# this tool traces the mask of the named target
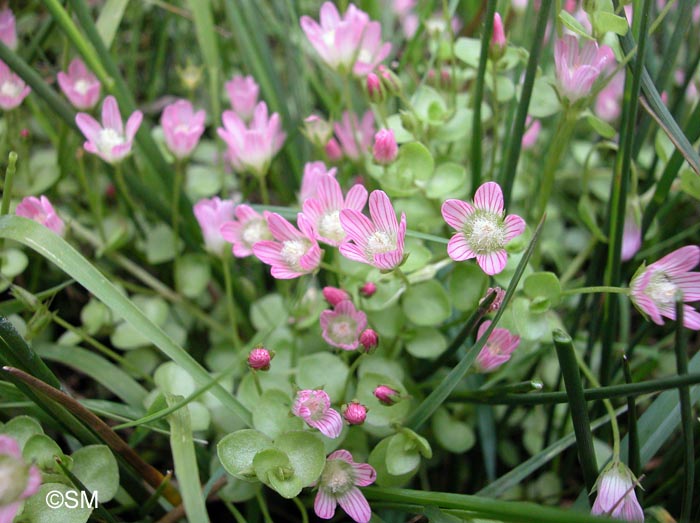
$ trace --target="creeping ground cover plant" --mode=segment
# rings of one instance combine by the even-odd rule
[[[698,401],[700,397],[700,5],[692,1],[614,0],[359,0],[353,1],[271,0],[5,0],[0,12],[0,523],[436,522],[592,523],[613,520],[668,523],[700,521]]]

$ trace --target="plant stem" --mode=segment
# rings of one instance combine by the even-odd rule
[[[241,346],[241,341],[239,335],[233,293],[233,288],[230,270],[230,265],[226,256],[222,256],[222,268],[224,275],[227,308],[232,331],[232,337],[234,346],[238,351]]]
[[[4,215],[8,214],[11,200],[11,196],[14,178],[16,171],[16,165],[18,157],[17,152],[11,151],[8,156],[8,164],[3,185],[2,201],[0,208],[0,215]]]
[[[681,513],[678,523],[689,523],[693,503],[694,469],[694,422],[690,392],[688,386],[678,388],[681,416],[681,429],[684,451],[684,471]],[[686,329],[683,324],[684,318],[684,304],[681,296],[677,298],[675,306],[677,319],[676,342],[674,346],[675,351],[677,372],[680,377],[688,374],[687,339]]]
[[[179,211],[180,199],[180,193],[184,178],[184,173],[185,165],[183,161],[177,159],[175,166],[174,186],[173,190],[171,206],[171,216],[173,237],[174,257],[174,262],[177,266],[179,255],[179,227],[180,215]]]
[[[262,489],[259,489],[256,493],[256,498],[262,513],[263,517],[265,523],[274,523],[270,515],[268,507],[265,499],[262,493]]]
[[[592,286],[588,287],[584,287],[564,290],[561,293],[562,296],[575,295],[581,294],[604,293],[611,293],[629,295],[630,291],[628,288],[615,287],[611,286]]]

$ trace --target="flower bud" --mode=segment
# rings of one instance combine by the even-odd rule
[[[494,14],[493,31],[489,49],[489,53],[492,60],[496,61],[500,59],[505,53],[507,42],[501,17],[499,13]]]
[[[345,291],[339,288],[328,286],[323,288],[322,292],[324,297],[329,304],[334,307],[342,301],[347,300],[351,300],[351,296]]]
[[[313,114],[304,119],[305,133],[310,142],[318,147],[324,147],[331,138],[333,130],[330,123],[317,115]]]
[[[412,112],[406,111],[400,111],[399,113],[401,124],[404,129],[410,133],[415,134],[420,130],[420,123],[416,116]]]
[[[389,406],[396,404],[401,398],[399,392],[392,388],[388,386],[384,385],[380,385],[375,388],[373,393],[376,398],[384,405]]]
[[[385,101],[386,95],[386,89],[382,84],[378,76],[374,73],[369,73],[366,79],[365,88],[366,94],[371,103],[380,104]]]
[[[379,338],[377,333],[372,329],[366,329],[361,333],[360,338],[360,343],[367,353],[371,352],[378,346]]]
[[[398,153],[398,147],[393,130],[387,129],[380,129],[375,135],[375,139],[373,149],[374,160],[381,165],[386,165],[391,163],[395,160]]]
[[[271,361],[275,354],[263,347],[255,347],[249,354],[247,362],[249,367],[254,370],[265,371],[269,370]]]
[[[360,289],[360,293],[363,297],[368,298],[372,297],[376,292],[377,291],[377,287],[375,283],[373,282],[366,282]]]
[[[363,405],[356,401],[352,401],[342,407],[342,413],[344,418],[349,424],[354,425],[359,425],[363,424],[366,418],[367,414],[367,408]]]
[[[341,159],[343,154],[340,145],[336,139],[332,137],[325,146],[325,151],[330,161],[337,161]]]
[[[613,518],[636,522],[644,522],[644,513],[636,497],[635,492],[636,479],[628,467],[615,458],[603,471],[597,479],[595,487],[598,492],[591,513],[595,515],[605,515]]]
[[[379,65],[378,70],[381,81],[387,92],[391,95],[396,95],[400,94],[402,90],[402,86],[401,81],[398,76],[384,65]]]

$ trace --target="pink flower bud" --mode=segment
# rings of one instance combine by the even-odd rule
[[[377,291],[377,287],[375,283],[373,282],[366,282],[360,289],[360,293],[363,297],[368,298],[372,297],[376,292]]]
[[[363,424],[365,420],[367,415],[367,408],[363,405],[356,401],[352,401],[342,407],[342,413],[344,418],[349,424],[354,425],[358,425]]]
[[[30,130],[27,128],[23,128],[20,130],[20,134],[21,138],[25,139],[29,137],[30,135]]]
[[[398,95],[402,90],[402,85],[400,80],[398,76],[385,66],[381,65],[378,68],[379,75],[384,86],[387,92],[392,95]]]
[[[495,13],[494,17],[493,30],[489,51],[492,59],[497,60],[501,58],[505,52],[507,42],[501,17],[499,13]]]
[[[372,329],[366,329],[361,333],[360,338],[360,343],[367,353],[371,352],[378,346],[379,338],[377,333]]]
[[[395,159],[398,153],[398,146],[394,136],[393,130],[387,129],[380,129],[375,135],[375,140],[373,149],[373,153],[375,161],[380,164],[385,165],[392,163]]]
[[[505,296],[505,290],[499,287],[492,287],[487,290],[486,296],[490,295],[492,292],[496,292],[496,297],[489,307],[487,312],[491,312],[496,311],[501,307],[503,300]],[[484,301],[486,297],[485,297],[480,300],[480,305]]]
[[[344,300],[351,300],[351,296],[345,291],[339,288],[329,286],[323,287],[322,293],[324,297],[329,304],[334,307]]]
[[[387,406],[395,405],[400,399],[400,393],[394,389],[388,386],[384,385],[380,385],[374,389],[374,395],[379,401],[381,403]]]
[[[365,86],[367,95],[369,100],[374,103],[382,103],[385,98],[385,89],[382,84],[378,76],[374,73],[369,73],[367,77]]]
[[[330,161],[339,161],[342,157],[342,151],[340,145],[336,139],[332,137],[327,143],[325,147],[325,151]]]
[[[274,353],[263,347],[255,347],[249,354],[247,362],[249,367],[254,370],[266,371],[269,370],[271,360],[274,356]]]

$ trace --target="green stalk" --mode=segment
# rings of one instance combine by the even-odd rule
[[[637,424],[637,411],[635,401],[633,395],[627,396],[628,419],[628,430],[627,434],[628,446],[628,466],[636,478],[641,474],[641,462],[639,436]],[[623,369],[626,383],[629,384],[633,383],[629,360],[625,355],[623,358]]]
[[[552,335],[567,393],[569,397],[569,402],[577,445],[579,460],[588,492],[592,492],[598,476],[598,467],[594,449],[587,404],[584,397],[577,358],[572,340],[568,334],[559,330],[555,330]]]
[[[230,271],[231,269],[228,256],[222,256],[222,267],[225,285],[226,301],[227,309],[232,331],[232,336],[234,347],[237,351],[241,349],[241,339],[240,339],[238,322],[235,307],[235,303],[233,293],[233,286]]]
[[[11,201],[13,183],[16,172],[16,165],[18,157],[16,152],[13,151],[8,154],[8,164],[5,175],[5,178],[3,182],[3,186],[2,199],[0,207],[0,216],[8,214]]]
[[[606,286],[591,286],[589,287],[584,287],[562,290],[561,295],[563,296],[585,294],[600,293],[608,293],[629,295],[629,289],[627,288],[616,287]]]
[[[681,414],[681,431],[683,439],[684,455],[684,473],[681,512],[679,523],[688,523],[690,520],[693,501],[694,471],[694,425],[695,421],[693,415],[689,386],[678,388]],[[675,351],[677,371],[679,376],[688,375],[687,338],[686,330],[683,324],[684,316],[684,306],[682,298],[678,298],[676,302],[676,315],[677,321]]]
[[[487,5],[487,9],[484,20],[484,26],[481,41],[480,57],[473,100],[472,99],[473,112],[471,152],[472,168],[472,193],[478,188],[481,183],[482,155],[482,137],[481,112],[488,56],[493,29],[494,16],[496,11],[497,3],[495,0],[490,0]]]

